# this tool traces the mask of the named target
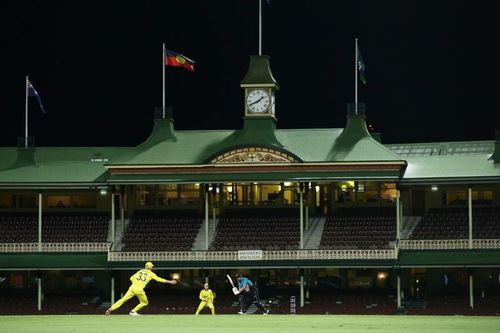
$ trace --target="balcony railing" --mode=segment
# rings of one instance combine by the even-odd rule
[[[108,252],[110,245],[109,243],[41,243],[41,250],[38,243],[0,243],[0,253],[22,253],[45,252],[55,253],[56,252]]]
[[[401,240],[399,244],[400,250],[438,250],[442,249],[446,250],[465,249],[469,249],[469,239],[447,239],[445,240]],[[500,239],[474,239],[472,242],[472,249],[500,249]]]
[[[290,250],[262,251],[262,261],[287,260],[392,260],[396,259],[396,251],[393,249],[385,249],[381,250]],[[195,251],[173,252],[110,252],[108,254],[108,261],[181,261],[185,262],[194,261],[238,261],[238,251]]]
[[[110,243],[41,243],[41,250],[38,243],[0,243],[0,253],[29,253],[44,252],[48,253],[81,252],[108,252],[108,261],[142,261],[146,260],[169,261],[234,261],[241,260],[238,251],[191,251],[169,252],[118,252],[110,251]],[[397,259],[397,249],[351,249],[339,250],[333,249],[331,250],[284,250],[262,251],[262,255],[258,260],[268,261],[279,260],[388,260]],[[469,239],[447,239],[445,240],[400,240],[399,245],[399,250],[454,250],[469,249]],[[500,239],[474,239],[472,243],[472,249],[500,249]]]

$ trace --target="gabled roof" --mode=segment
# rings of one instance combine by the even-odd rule
[[[408,165],[402,181],[415,182],[462,182],[473,181],[477,183],[481,181],[500,181],[500,166],[489,159],[490,155],[486,154],[480,155],[452,155],[438,156],[416,157],[406,157]]]
[[[69,186],[70,184],[83,185],[101,183],[105,183],[107,178],[107,171],[103,164],[109,161],[111,161],[131,149],[130,148],[112,147],[41,147],[24,149],[20,149],[12,147],[0,147],[0,185],[7,186],[11,184],[31,186],[36,185],[56,186],[58,184],[64,186]]]
[[[166,119],[156,120],[155,128],[150,137],[142,144],[136,147],[38,147],[34,149],[18,149],[14,147],[0,147],[0,186],[51,186],[88,185],[106,183],[111,179],[107,167],[125,166],[206,165],[211,157],[220,152],[242,144],[251,145],[252,141],[266,145],[266,138],[255,133],[255,138],[246,135],[246,143],[241,140],[243,130],[216,130],[182,131],[175,132],[171,121]],[[407,168],[401,180],[405,183],[463,182],[500,181],[500,165],[491,158],[495,145],[495,141],[476,141],[382,145],[370,136],[362,118],[350,117],[345,129],[339,128],[305,129],[274,129],[271,144],[283,151],[289,152],[304,164],[327,163],[341,163],[352,164],[368,162],[407,162]],[[302,177],[313,177],[325,179],[337,179],[357,174],[351,170],[346,175],[339,173],[302,173]],[[300,179],[301,172],[281,172],[281,178]],[[187,181],[194,176],[187,173],[183,175],[165,176],[165,180],[180,179]],[[223,180],[219,174],[205,174],[209,179]],[[384,173],[384,177],[394,178],[397,174]],[[374,173],[365,173],[361,177],[372,177]],[[246,179],[245,172],[240,172],[241,179]],[[198,174],[196,179],[203,180],[204,175]],[[261,174],[265,178],[274,176]],[[162,178],[155,176],[151,181]],[[124,177],[128,179],[125,174],[116,178]],[[228,174],[224,180],[232,177]]]
[[[495,141],[487,141],[440,142],[432,143],[426,143],[394,144],[385,146],[395,152],[407,161],[408,165],[403,177],[402,182],[415,183],[440,183],[447,182],[452,183],[473,181],[476,183],[482,181],[500,181],[500,165],[490,158],[495,148]]]
[[[348,115],[346,127],[336,140],[329,153],[328,160],[333,161],[401,161],[401,158],[385,147],[371,136],[367,129],[364,114],[358,114],[356,115]]]

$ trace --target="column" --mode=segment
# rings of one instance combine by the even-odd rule
[[[401,283],[400,272],[398,268],[397,273],[397,307],[398,309],[401,308]]]
[[[219,215],[221,214],[225,207],[224,204],[225,204],[224,191],[225,188],[223,183],[219,184]]]
[[[115,302],[115,279],[113,275],[113,272],[111,272],[111,304],[112,306]]]
[[[216,201],[217,189],[217,185],[215,184],[213,184],[212,197],[212,213],[213,231],[215,234],[216,222]]]
[[[39,192],[38,197],[38,251],[41,252],[42,252],[42,194],[43,193]]]
[[[300,279],[300,306],[301,308],[304,307],[304,278],[303,274],[301,274]]]
[[[204,210],[205,214],[205,250],[208,251],[209,244],[208,243],[209,222],[209,206],[208,197],[209,193],[208,188],[208,184],[205,184],[205,189],[204,193],[205,199],[205,206]]]
[[[468,188],[468,230],[469,238],[469,249],[472,249],[473,247],[473,241],[472,237],[473,233],[472,222],[473,224],[472,209],[472,189],[470,188]]]
[[[474,309],[474,302],[473,285],[473,280],[472,269],[469,273],[469,305],[471,309]]]
[[[38,283],[38,293],[37,306],[37,310],[40,311],[42,310],[42,285],[41,272],[39,271],[37,272],[39,275],[37,279]]]
[[[123,191],[120,195],[120,210],[121,228],[121,234],[123,238],[123,236],[125,227],[124,216],[124,206],[125,208],[124,200],[124,196]]]
[[[309,230],[309,206],[307,203],[305,206],[305,230]]]
[[[116,224],[115,215],[115,194],[113,193],[111,193],[111,241],[112,243],[111,250],[114,250],[115,248],[115,239],[116,227],[115,222]]]
[[[401,204],[400,195],[400,191],[398,188],[396,191],[396,235],[396,242],[399,242],[400,237],[401,219],[401,207],[400,202]]]
[[[303,201],[303,192],[301,191],[299,195],[300,195],[300,249],[304,249],[303,224],[304,224]]]

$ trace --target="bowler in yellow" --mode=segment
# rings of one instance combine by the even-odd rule
[[[204,289],[200,290],[199,298],[201,301],[195,314],[196,315],[198,315],[201,310],[206,306],[210,308],[212,315],[215,315],[215,309],[213,303],[214,296],[212,290],[209,289],[209,287],[208,283],[204,283]]]
[[[140,303],[133,309],[129,313],[130,315],[137,316],[139,315],[138,311],[144,307],[148,305],[148,300],[146,295],[144,289],[149,282],[154,279],[156,281],[162,283],[172,284],[176,284],[178,282],[175,280],[167,280],[157,276],[152,270],[154,266],[150,261],[145,264],[145,268],[140,270],[130,277],[131,285],[128,290],[126,294],[119,300],[112,305],[105,313],[107,315],[111,314],[111,312],[119,308],[127,301],[131,298],[135,296],[139,299]]]

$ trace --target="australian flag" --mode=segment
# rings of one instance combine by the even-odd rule
[[[35,97],[37,100],[42,113],[46,114],[46,111],[45,111],[41,101],[41,99],[39,95],[31,83],[28,80],[28,96],[33,97]]]

